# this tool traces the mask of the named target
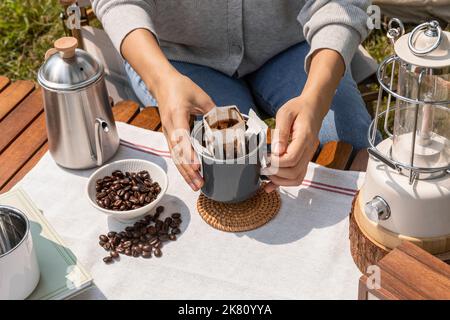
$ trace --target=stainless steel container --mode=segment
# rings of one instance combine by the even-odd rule
[[[119,145],[119,140],[104,80],[104,71],[103,66],[85,51],[77,48],[77,40],[72,37],[64,37],[57,40],[54,45],[55,49],[38,71],[38,82],[42,86],[46,118],[49,148],[51,155],[58,164],[64,167],[74,169],[84,169],[101,165],[115,154]]]
[[[30,229],[30,223],[26,216],[19,210],[12,207],[0,205],[0,300],[11,299],[23,299],[30,295],[37,285],[39,281],[40,275],[37,259]]]

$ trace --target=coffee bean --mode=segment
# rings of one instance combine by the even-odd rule
[[[163,234],[159,236],[158,238],[160,239],[158,240],[165,241],[169,240],[169,235],[167,234]]]
[[[159,214],[161,214],[164,210],[164,206],[158,206],[156,209],[156,213]]]
[[[107,236],[102,234],[102,235],[99,236],[99,240],[103,242],[107,242],[109,240]]]
[[[132,233],[132,237],[135,238],[139,238],[141,234],[139,233],[141,232],[135,231],[133,232]]]
[[[99,244],[102,248],[104,246],[106,242],[100,240],[99,243]]]
[[[130,231],[134,231],[134,227],[130,226],[128,226],[125,228],[126,229],[124,230],[129,232]]]
[[[125,248],[129,248],[132,244],[131,241],[127,241],[123,243],[123,247]]]
[[[131,203],[135,204],[139,203],[139,201],[134,195],[130,197],[129,200]]]
[[[173,218],[180,218],[181,216],[181,214],[179,213],[174,213],[170,216]]]
[[[114,237],[116,238],[113,238],[113,243],[112,241],[113,245],[118,246],[120,244],[120,240],[122,240],[118,237]]]
[[[145,240],[147,240],[147,241],[153,238],[153,235],[152,235],[148,233],[147,232],[144,236]]]
[[[103,258],[103,262],[107,264],[111,263],[113,260],[111,256],[107,256]]]
[[[153,238],[149,240],[149,244],[153,246],[155,246],[156,243],[159,242],[158,237],[153,237]]]
[[[125,251],[125,255],[130,256],[132,255],[130,254],[132,254],[130,249],[126,249]]]
[[[101,199],[107,196],[107,193],[105,192],[101,192],[97,194],[96,197],[97,199]]]
[[[119,247],[116,248],[116,251],[119,253],[124,253],[125,251],[125,249],[124,248],[119,246]]]
[[[109,231],[111,232],[108,232],[107,236],[110,238],[112,238],[116,236],[117,234],[117,233],[113,231]]]
[[[175,241],[177,238],[175,234],[171,233],[169,236],[169,238],[171,241]]]
[[[109,197],[105,197],[103,200],[103,205],[108,208],[109,206],[110,208],[111,202],[111,201]]]
[[[141,256],[144,258],[150,258],[151,256],[151,251],[142,251]]]
[[[154,243],[153,247],[156,248],[161,248],[162,246],[162,242],[158,240],[156,243]]]
[[[154,253],[155,257],[159,257],[158,258],[162,256],[162,251],[158,248],[156,249],[155,249]]]
[[[136,251],[132,251],[132,256],[135,257],[139,257],[140,255],[141,254]]]
[[[163,222],[161,220],[157,220],[155,224],[155,227],[157,231],[160,231],[161,230],[163,226]]]
[[[157,232],[156,228],[154,227],[156,226],[149,226],[147,229],[148,234],[153,235],[155,235]]]
[[[173,234],[177,234],[181,233],[181,230],[178,228],[174,228],[172,231]]]
[[[142,248],[143,251],[151,251],[152,249],[152,247],[151,246],[147,244],[148,245],[144,245]]]
[[[180,225],[175,221],[172,221],[170,225],[171,228],[176,228]]]
[[[110,254],[111,258],[116,259],[120,256],[119,255],[116,251],[111,251]]]

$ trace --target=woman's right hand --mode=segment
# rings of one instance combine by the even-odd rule
[[[206,113],[214,107],[215,105],[211,98],[200,87],[187,77],[175,71],[173,74],[165,76],[160,86],[157,87],[154,93],[158,104],[162,125],[163,131],[165,135],[174,161],[179,171],[191,188],[195,191],[199,190],[203,185],[203,179],[199,173],[200,165],[199,161],[191,145],[189,120],[191,115],[201,115]]]
[[[191,145],[189,135],[189,120],[191,114],[197,115],[206,113],[215,106],[211,98],[199,87],[187,77],[179,73],[170,63],[160,48],[158,42],[151,32],[145,29],[136,29],[128,34],[122,42],[121,49],[122,54],[141,77],[158,103],[163,130],[169,145],[173,159],[183,177],[193,190],[197,191],[203,184],[203,180],[199,173],[200,164]]]

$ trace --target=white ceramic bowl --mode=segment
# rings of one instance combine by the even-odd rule
[[[162,198],[167,191],[168,183],[167,175],[163,169],[154,163],[145,160],[135,159],[126,159],[113,162],[102,167],[95,171],[88,180],[86,191],[87,196],[91,205],[100,211],[120,221],[127,222],[138,219],[152,210]],[[144,170],[148,171],[152,180],[160,185],[161,191],[155,200],[148,204],[140,208],[126,211],[116,211],[103,208],[97,205],[96,200],[96,189],[95,191],[96,180],[112,174],[116,170],[120,170],[124,172],[138,172]]]

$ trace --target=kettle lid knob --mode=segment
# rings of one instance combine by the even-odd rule
[[[78,42],[76,38],[72,37],[63,37],[58,39],[54,42],[54,46],[56,50],[60,52],[62,57],[66,59],[72,58],[75,54],[75,50],[78,46]]]

